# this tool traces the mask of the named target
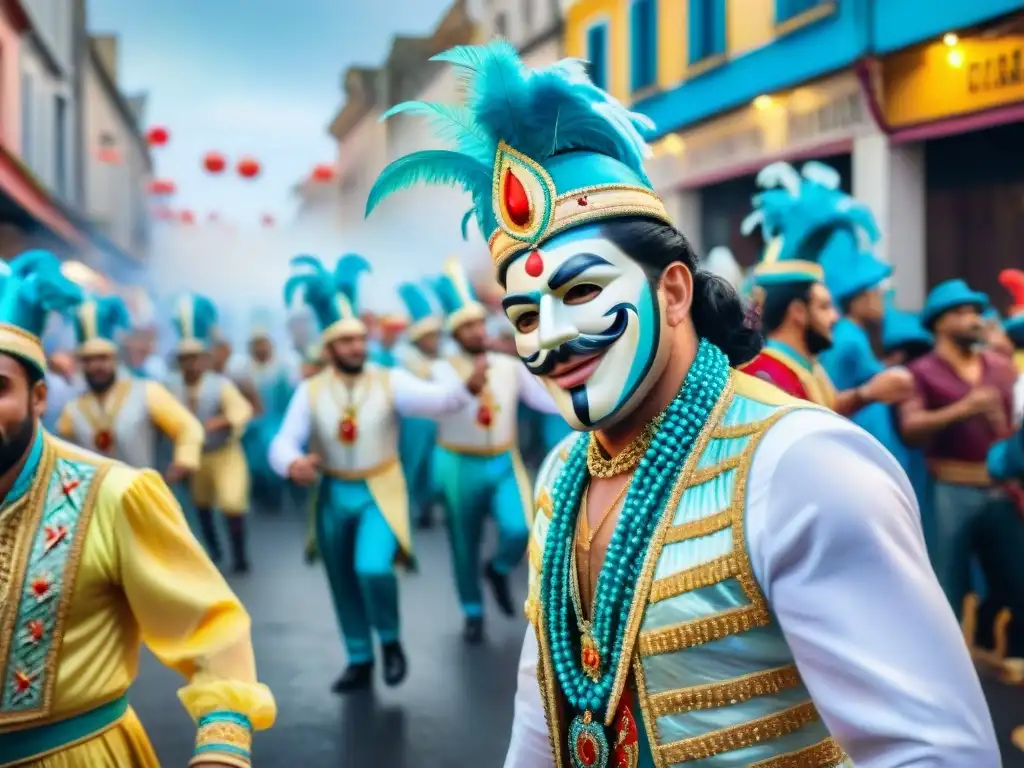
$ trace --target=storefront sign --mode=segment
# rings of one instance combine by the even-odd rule
[[[1024,36],[1009,36],[991,39],[968,39],[951,46],[940,42],[915,50],[897,54],[884,61],[883,109],[888,123],[896,128],[909,126],[1024,102]]]
[[[656,146],[656,156],[649,166],[649,173],[657,189],[697,187],[716,181],[753,172],[773,160],[812,153],[816,147],[831,147],[852,139],[870,127],[871,120],[858,80],[851,71],[802,86],[792,91],[758,99],[754,104],[710,121]]]

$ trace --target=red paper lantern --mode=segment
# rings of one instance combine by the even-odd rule
[[[249,179],[255,178],[259,173],[261,169],[260,163],[253,158],[248,157],[240,159],[236,167],[238,174],[244,178]]]
[[[149,190],[152,195],[170,195],[175,193],[176,189],[176,185],[172,181],[164,179],[155,179],[149,182]]]
[[[153,216],[156,220],[163,221],[169,221],[174,219],[174,213],[168,206],[158,206],[153,209]]]
[[[146,137],[147,141],[150,146],[163,146],[167,144],[170,136],[169,132],[164,126],[154,126],[147,131]]]
[[[211,151],[204,156],[203,163],[205,170],[213,174],[218,174],[224,171],[227,165],[227,159],[220,153]]]
[[[179,213],[180,222],[186,225],[191,225],[195,223],[195,215],[193,211],[188,210],[184,210]]]
[[[331,165],[325,164],[319,164],[314,167],[312,175],[313,180],[319,182],[330,182],[334,177],[334,169]]]
[[[219,214],[215,211],[209,212],[207,217],[209,222],[214,223],[219,221]]]
[[[261,217],[261,222],[264,227],[273,227],[275,223],[275,219],[273,215],[269,214],[263,214]]]

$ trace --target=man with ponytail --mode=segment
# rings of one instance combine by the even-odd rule
[[[591,83],[582,62],[570,59],[541,70],[528,70],[507,42],[441,53],[464,77],[468,106],[455,109],[412,103],[391,110],[438,119],[455,148],[414,153],[385,168],[369,196],[368,209],[393,192],[422,180],[457,183],[469,192],[489,246],[522,363],[543,383],[576,431],[546,458],[537,478],[527,615],[531,624],[522,648],[508,768],[650,767],[701,761],[725,767],[802,765],[808,768],[879,768],[905,764],[995,768],[1000,762],[990,717],[963,638],[928,564],[912,489],[891,455],[851,422],[735,369],[755,357],[761,345],[734,290],[701,270],[687,240],[674,226],[643,168],[651,122],[629,111]]]

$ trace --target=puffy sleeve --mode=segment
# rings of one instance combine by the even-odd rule
[[[198,468],[204,436],[204,430],[201,422],[162,385],[154,381],[145,381],[146,399],[150,417],[159,430],[172,440],[174,445],[173,462],[182,467],[193,470]]]
[[[388,370],[389,377],[395,408],[400,415],[433,418],[455,412],[463,407],[474,398],[457,378],[446,378],[436,381],[421,379],[399,366]]]
[[[747,485],[747,540],[754,572],[794,654],[795,661],[824,722],[858,768],[927,765],[936,768],[998,768],[1000,759],[989,711],[961,630],[928,561],[915,494],[897,461],[874,438],[849,421],[823,410],[804,410],[786,416],[768,432],[754,454]]]
[[[270,728],[276,716],[276,704],[268,687],[258,682],[250,634],[250,616],[191,533],[179,505],[159,475],[149,470],[140,472],[115,465],[105,479],[96,503],[120,508],[106,511],[114,522],[118,578],[145,643],[162,663],[186,676],[188,682],[178,692],[181,701],[198,726],[197,747],[208,761],[218,763],[218,750],[235,758],[225,764],[236,765],[238,756],[245,753],[247,766],[252,731]]]
[[[311,414],[308,382],[302,382],[296,389],[290,400],[282,422],[269,447],[269,462],[273,470],[282,477],[287,477],[289,468],[294,461],[302,457],[309,441],[311,429]]]
[[[539,659],[539,650],[534,629],[531,625],[527,629],[518,666],[517,687],[514,702],[514,714],[510,742],[503,768],[555,768],[537,674]]]
[[[246,398],[236,384],[225,378],[221,391],[221,408],[224,416],[230,424],[233,437],[238,438],[244,433],[254,414],[253,406]]]

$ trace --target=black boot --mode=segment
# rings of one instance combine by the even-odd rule
[[[384,680],[387,686],[396,686],[404,680],[407,674],[407,660],[400,642],[395,641],[382,645],[384,668]]]
[[[373,662],[350,663],[333,684],[331,689],[333,693],[342,694],[353,692],[370,688],[372,684]]]
[[[485,576],[491,587],[496,603],[503,614],[510,617],[515,615],[515,611],[510,592],[507,575],[498,573],[494,568],[493,563],[489,563],[485,570]]]
[[[422,509],[417,520],[417,527],[422,530],[427,530],[432,528],[434,522],[432,506],[429,505]]]
[[[483,625],[483,617],[467,617],[465,621],[463,635],[464,641],[468,644],[476,645],[482,643],[484,638]]]
[[[230,539],[232,551],[233,567],[234,574],[248,574],[249,566],[246,551],[245,517],[240,516],[231,516],[227,518]]]
[[[211,560],[215,563],[219,562],[221,558],[221,551],[214,522],[212,510],[206,509],[197,509],[196,513],[199,524],[202,537],[206,546],[207,552]]]

